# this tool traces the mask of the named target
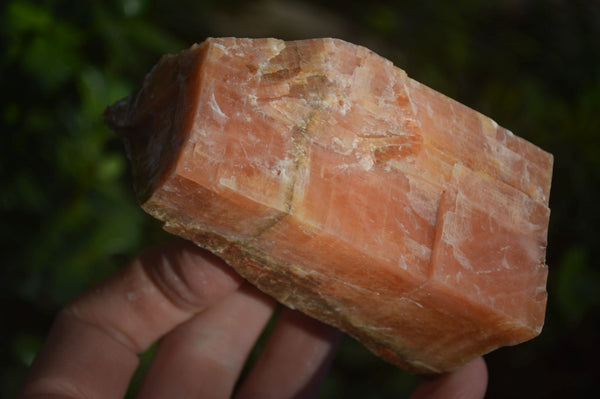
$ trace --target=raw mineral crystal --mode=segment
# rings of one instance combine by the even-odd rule
[[[211,38],[177,55],[165,55],[146,78],[140,90],[106,109],[105,119],[124,139],[132,164],[135,191],[143,209],[163,222],[166,230],[191,240],[219,255],[249,281],[281,302],[348,332],[381,357],[414,372],[428,374],[448,371],[499,346],[516,344],[538,335],[543,325],[546,299],[545,247],[549,215],[548,202],[553,156],[506,130],[487,117],[407,77],[404,72],[370,50],[335,39],[296,40]]]

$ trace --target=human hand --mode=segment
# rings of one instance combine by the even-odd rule
[[[215,256],[187,242],[177,241],[143,253],[125,268],[102,284],[81,296],[59,314],[43,347],[35,361],[19,397],[24,398],[123,398],[138,363],[138,356],[157,340],[161,339],[139,393],[142,398],[184,397],[227,398],[231,396],[249,352],[269,319],[276,305],[275,301],[243,281],[235,272]],[[294,399],[315,397],[326,374],[340,336],[338,331],[298,312],[284,308],[255,364],[236,390],[235,398],[261,398]],[[414,393],[414,398],[483,398],[487,382],[487,373],[484,361],[480,357],[456,372],[424,382]]]

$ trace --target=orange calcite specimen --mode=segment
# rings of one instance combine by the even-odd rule
[[[165,228],[218,254],[248,280],[283,303],[348,332],[386,360],[417,373],[428,374],[445,372],[498,347],[518,343],[539,335],[545,317],[547,268],[545,258],[552,156],[501,127],[492,120],[407,77],[405,73],[368,49],[335,39],[295,40],[214,38],[181,53],[163,57],[146,78],[140,91],[106,109],[105,120],[123,137],[131,159],[137,197],[145,210],[165,223]]]

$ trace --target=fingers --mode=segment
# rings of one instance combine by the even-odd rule
[[[275,301],[248,285],[247,284],[214,306],[181,325],[162,340],[153,359],[152,364],[139,393],[140,398],[184,398],[199,397],[208,399],[229,398],[249,352],[269,319],[275,306]]]
[[[410,399],[480,399],[484,398],[487,387],[488,376],[487,369],[483,358],[479,357],[453,372],[422,383],[412,395]]]
[[[241,280],[229,267],[212,255],[188,243],[179,241],[145,253],[103,284],[78,299],[58,316],[47,341],[34,363],[28,380],[22,390],[21,398],[38,396],[103,398],[122,397],[126,391],[129,380],[137,365],[137,354],[142,352],[153,342],[168,331],[208,308],[237,289]]]
[[[340,337],[340,332],[296,311],[285,308],[282,311],[265,347],[236,395],[236,399],[251,399],[256,398],[291,399],[312,398],[317,396],[318,390],[327,372]]]
[[[132,374],[138,363],[137,355],[117,340],[111,338],[103,331],[95,326],[73,317],[64,311],[56,318],[50,333],[29,374],[29,378],[22,390],[20,398],[99,398],[103,397],[110,398],[123,397]]]

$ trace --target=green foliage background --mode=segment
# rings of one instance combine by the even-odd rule
[[[9,0],[0,4],[0,129],[0,210],[2,223],[0,231],[0,295],[3,315],[0,330],[0,397],[12,397],[42,341],[57,309],[85,289],[119,268],[140,249],[166,239],[158,224],[140,211],[133,198],[126,159],[120,143],[101,121],[103,108],[132,91],[163,52],[176,52],[209,36],[272,36],[288,39],[333,35],[369,47],[407,71],[410,76],[490,116],[503,125],[555,155],[548,254],[550,271],[547,321],[542,336],[528,343],[497,351],[487,356],[490,372],[489,397],[589,397],[598,393],[600,312],[600,253],[598,241],[600,180],[600,4],[596,1],[523,0],[483,1],[323,1],[143,0],[41,1]],[[417,380],[380,361],[349,339],[344,342],[322,397],[367,398],[405,397]]]

